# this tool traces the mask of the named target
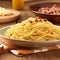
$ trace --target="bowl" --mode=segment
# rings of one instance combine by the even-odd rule
[[[13,21],[19,18],[21,13],[21,12],[16,10],[10,9],[7,9],[12,12],[10,13],[14,13],[12,15],[8,16],[0,16],[0,23],[4,23]]]
[[[56,15],[52,14],[53,15],[49,14],[44,14],[43,12],[43,14],[38,12],[38,9],[44,7],[51,7],[55,4],[60,7],[60,2],[47,2],[43,3],[39,3],[31,4],[29,7],[32,12],[37,16],[43,18],[45,18],[50,21],[54,23],[57,23],[55,22],[60,23],[60,15]]]
[[[45,48],[53,46],[58,45],[60,44],[60,40],[55,40],[51,41],[53,40],[47,41],[39,41],[41,42],[37,41],[27,40],[17,40],[9,38],[8,38],[3,34],[7,31],[6,30],[10,28],[10,26],[6,26],[8,27],[1,28],[0,31],[0,36],[4,38],[5,40],[6,41],[13,45],[19,46],[22,47],[26,47],[36,49]],[[58,27],[60,27],[59,25]]]

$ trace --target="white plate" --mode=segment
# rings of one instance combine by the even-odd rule
[[[37,41],[25,40],[17,40],[8,38],[5,36],[4,35],[4,34],[9,27],[10,29],[10,26],[6,26],[8,27],[5,27],[1,29],[0,30],[0,36],[4,38],[5,40],[14,45],[26,47],[36,48],[40,49],[41,48],[53,46],[60,44],[60,40],[56,40],[50,41],[52,40],[48,41],[40,41],[42,42]],[[59,25],[59,27],[60,27],[60,26]]]
[[[10,10],[13,14],[9,16],[0,16],[0,23],[10,22],[16,20],[18,17],[19,19],[20,13],[21,15],[20,11],[15,10],[11,9],[7,9]]]

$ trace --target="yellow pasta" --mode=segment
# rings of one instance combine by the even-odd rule
[[[5,35],[9,38],[15,39],[18,40],[27,40],[40,41],[54,40],[60,40],[60,28],[56,26],[50,22],[45,19],[39,18],[35,18],[32,17],[28,18],[28,19],[23,21],[20,23],[18,23],[10,27],[5,33]]]

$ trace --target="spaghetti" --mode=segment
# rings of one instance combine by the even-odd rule
[[[9,38],[15,39],[18,40],[27,40],[40,41],[54,40],[60,40],[60,28],[56,26],[50,22],[45,19],[39,18],[33,18],[32,17],[28,18],[29,19],[22,21],[24,22],[18,23],[10,27],[5,33],[5,35]]]

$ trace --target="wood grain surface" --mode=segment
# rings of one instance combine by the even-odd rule
[[[8,53],[2,54],[0,55],[0,60],[60,60],[60,50],[53,50],[53,51],[43,52],[43,53],[37,53],[37,54],[27,55],[22,57],[18,57],[8,52]],[[31,0],[30,2],[25,2],[25,7],[24,10],[21,11],[21,15],[20,18],[15,21],[12,22],[9,22],[9,23],[0,24],[0,28],[4,27],[4,26],[11,25],[11,24],[15,24],[22,21],[22,20],[26,19],[28,17],[34,16],[34,14],[29,10],[29,8],[28,8],[30,4],[32,4],[33,2],[36,3],[37,1],[35,2],[35,1],[32,2]],[[0,6],[5,7],[5,8],[11,8],[11,1],[2,1],[2,0],[0,1]],[[41,0],[37,2],[44,2],[45,1],[46,2],[47,0]],[[53,0],[53,1],[58,1],[59,2],[60,0]],[[51,2],[52,0],[50,0]],[[48,0],[49,1],[49,0]],[[60,24],[59,24],[60,25]]]

